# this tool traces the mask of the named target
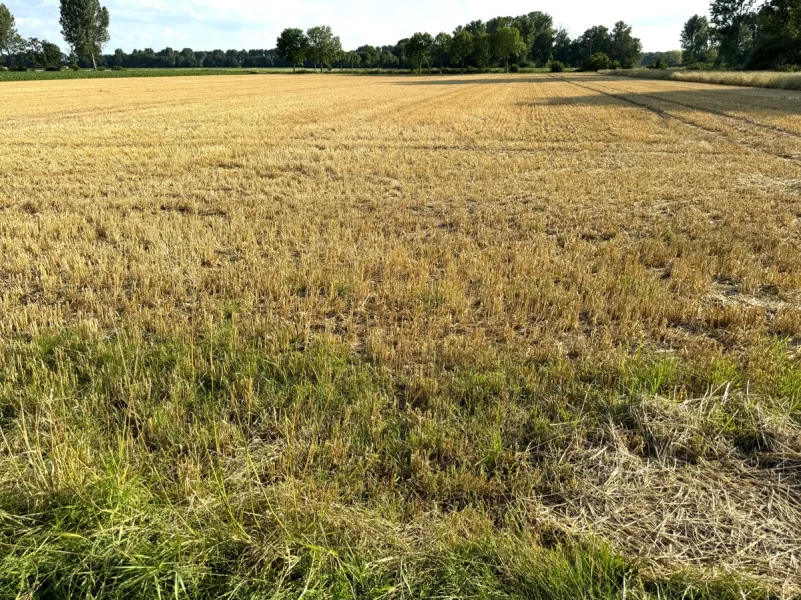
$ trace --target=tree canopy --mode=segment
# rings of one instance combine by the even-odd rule
[[[413,65],[418,72],[421,72],[423,62],[429,63],[432,48],[434,41],[431,35],[427,33],[421,33],[419,32],[412,35],[404,46],[404,55]]]
[[[286,61],[292,64],[294,73],[298,64],[302,64],[304,60],[309,52],[309,39],[301,29],[289,28],[282,32],[277,41],[277,50],[280,57]]]
[[[713,0],[710,9],[714,31],[719,48],[718,62],[733,66],[741,65],[746,62],[753,45],[755,18],[753,10],[756,0]]]
[[[555,28],[552,16],[539,10],[520,15],[504,15],[459,25],[450,33],[443,31],[434,36],[426,32],[418,32],[393,44],[377,46],[365,45],[344,53],[339,39],[328,25],[315,26],[305,31],[298,28],[284,28],[272,49],[174,50],[169,47],[157,52],[150,48],[126,52],[119,48],[109,55],[101,54],[109,39],[109,11],[96,0],[60,0],[62,33],[73,54],[66,60],[58,47],[44,40],[20,37],[14,17],[4,4],[0,4],[0,63],[8,66],[57,68],[67,61],[85,66],[109,66],[125,68],[270,67],[297,67],[310,62],[314,68],[339,67],[378,69],[411,69],[421,73],[423,65],[440,69],[453,68],[484,70],[492,66],[546,67],[554,61],[561,67],[595,68],[599,63],[598,55],[607,56],[610,68],[629,68],[654,65],[694,67],[705,64],[736,68],[791,69],[801,67],[801,0],[710,0],[710,17],[695,15],[688,19],[680,32],[680,60],[676,59],[675,49],[643,54],[641,41],[626,22],[619,21],[610,28],[604,25],[592,26],[573,40],[565,28]]]
[[[308,29],[306,35],[308,39],[308,52],[309,56],[320,69],[322,73],[324,66],[329,66],[338,59],[342,49],[340,38],[335,36],[330,26],[318,26]]]
[[[99,4],[99,0],[60,0],[60,21],[63,36],[76,55],[87,56],[91,58],[94,68],[97,69],[96,57],[101,53],[104,46],[109,40],[108,28],[110,19],[108,10]]]
[[[704,16],[694,15],[685,24],[681,34],[682,63],[686,65],[691,65],[705,62],[709,59],[710,45],[710,29],[708,19]]]
[[[5,4],[0,4],[0,51],[6,53],[6,55],[10,54],[12,47],[19,38],[15,23],[15,19]]]
[[[521,56],[527,52],[528,47],[521,36],[519,31],[516,27],[500,26],[491,36],[491,43],[493,55],[501,61],[505,63],[505,71],[508,72],[509,68],[509,58],[512,56]]]

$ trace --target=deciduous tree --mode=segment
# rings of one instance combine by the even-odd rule
[[[490,41],[490,36],[485,33],[480,33],[474,36],[473,43],[473,51],[472,55],[476,65],[482,71],[487,68],[491,60],[492,52]]]
[[[684,25],[681,35],[682,61],[684,65],[688,65],[705,62],[709,59],[710,41],[710,33],[709,22],[706,16],[694,15]]]
[[[431,51],[433,44],[433,39],[430,34],[417,32],[406,42],[404,49],[404,55],[420,74],[423,62],[429,63]]]
[[[756,15],[753,11],[756,0],[713,0],[710,9],[715,36],[719,44],[719,52],[718,61],[734,66],[742,65],[749,57],[753,38],[753,30],[748,26],[755,26]]]
[[[438,64],[441,69],[450,56],[450,48],[452,39],[451,35],[445,32],[441,32],[433,40],[432,52],[434,61]]]
[[[60,0],[61,25],[63,37],[72,48],[73,52],[77,55],[91,58],[94,69],[97,70],[96,58],[109,40],[109,13],[106,7],[100,5],[99,0]]]
[[[786,67],[794,65],[801,65],[801,2],[797,0],[769,0],[761,8],[757,17],[757,25],[758,35],[751,61],[751,65],[757,68],[769,68]]]
[[[41,51],[41,58],[43,66],[46,68],[54,69],[60,67],[62,60],[62,56],[61,49],[56,45],[45,40],[42,42]]]
[[[291,28],[286,28],[280,35],[277,40],[277,48],[280,58],[292,64],[295,73],[298,64],[302,64],[306,58],[309,51],[309,41],[306,35],[301,29]]]
[[[450,54],[451,52],[451,60],[457,64],[461,64],[464,68],[464,63],[467,58],[471,56],[473,49],[474,36],[468,31],[464,29],[458,29],[451,40]]]
[[[508,72],[509,68],[509,58],[512,56],[520,56],[526,53],[528,48],[522,38],[518,29],[514,27],[508,27],[504,26],[498,28],[491,36],[491,45],[493,55],[505,64],[505,71]]]
[[[614,26],[610,37],[609,46],[609,58],[624,68],[631,68],[637,66],[641,63],[642,55],[642,44],[640,39],[634,37],[632,31],[632,27],[622,21],[618,21]]]
[[[334,35],[330,26],[318,26],[307,29],[307,35],[309,43],[309,57],[317,64],[319,64],[321,74],[325,65],[330,66],[338,57],[342,50],[340,39]]]
[[[7,56],[10,54],[12,45],[19,36],[16,29],[15,22],[15,18],[4,4],[0,4],[0,51],[4,52]]]

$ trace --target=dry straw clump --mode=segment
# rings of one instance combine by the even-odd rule
[[[293,597],[336,590],[340,597],[483,596],[491,589],[511,597],[534,589],[542,597],[573,597],[591,588],[593,597],[692,597],[789,596],[800,591],[798,464],[801,409],[801,206],[801,96],[788,91],[715,88],[694,83],[574,76],[490,76],[402,78],[256,76],[8,83],[0,87],[0,379],[0,595],[48,593],[90,596]]]
[[[729,394],[729,386],[703,398],[679,402],[664,398],[641,399],[626,408],[625,417],[608,425],[602,446],[588,449],[575,459],[585,485],[578,494],[567,501],[571,523],[613,541],[614,546],[668,570],[680,567],[700,567],[711,573],[743,570],[775,583],[787,596],[798,592],[797,575],[801,558],[801,526],[798,490],[801,473],[801,443],[795,423],[767,409],[770,399],[748,397],[740,393]],[[737,459],[738,449],[760,448],[760,460],[744,462]],[[726,438],[735,430],[733,447]]]

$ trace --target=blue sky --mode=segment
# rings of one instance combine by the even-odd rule
[[[319,24],[330,24],[348,50],[363,44],[389,44],[420,30],[431,32],[452,31],[455,26],[476,19],[486,20],[496,15],[516,15],[538,10],[549,12],[558,24],[567,28],[574,37],[595,24],[611,25],[620,18],[633,25],[635,34],[642,39],[646,51],[677,49],[681,25],[693,14],[707,14],[709,0],[674,0],[670,2],[655,2],[651,0],[540,0],[536,2],[521,0],[405,0],[398,2],[379,2],[372,0],[188,0],[101,0],[109,9],[111,16],[111,41],[106,50],[152,47],[157,50],[167,46],[179,49],[187,46],[197,50],[268,48],[274,47],[276,37],[284,27],[308,27]],[[4,2],[16,17],[18,29],[23,36],[44,38],[64,46],[59,30],[59,0],[0,0]]]

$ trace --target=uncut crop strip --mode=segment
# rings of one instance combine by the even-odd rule
[[[663,118],[674,120],[694,129],[722,138],[741,146],[796,164],[801,166],[801,159],[798,155],[771,151],[763,145],[752,142],[745,139],[736,137],[716,128],[707,126],[685,117],[679,116],[669,110],[661,109],[647,103],[634,100],[632,92],[615,88],[609,91],[574,81],[569,78],[558,76],[551,76],[560,79],[580,88],[621,101],[651,112]],[[778,134],[789,137],[795,140],[801,140],[801,134],[779,127],[765,124],[748,118],[732,115],[725,112],[648,94],[637,92],[636,95],[666,103],[702,112],[740,124],[750,125],[765,133]]]

